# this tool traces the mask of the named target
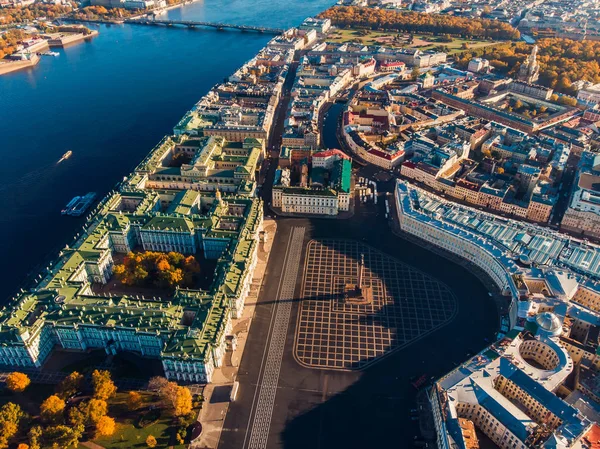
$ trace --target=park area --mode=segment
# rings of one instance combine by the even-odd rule
[[[93,440],[94,443],[108,449],[148,448],[147,440],[151,435],[156,441],[156,448],[163,448],[172,447],[176,449],[187,447],[177,441],[177,424],[172,415],[162,409],[158,396],[152,393],[140,392],[142,404],[140,408],[142,412],[138,410],[130,411],[128,405],[128,393],[120,392],[108,401],[110,414],[115,417],[116,423],[115,432],[109,436],[101,436]]]
[[[415,34],[375,31],[364,29],[334,29],[328,36],[327,41],[335,43],[354,43],[371,46],[386,46],[396,48],[414,48],[422,51],[433,50],[445,51],[450,54],[459,53],[468,50],[473,50],[497,44],[499,41],[465,39],[457,37],[453,37],[440,35]]]
[[[36,371],[29,374],[16,372],[2,375],[3,384],[0,390],[0,448],[32,449],[61,448],[117,449],[138,448],[184,448],[199,431],[196,421],[203,400],[201,394],[194,394],[189,388],[180,386],[162,377],[152,377],[142,391],[126,388],[118,391],[109,371],[96,370],[87,374],[80,374],[76,371],[53,378],[41,377]]]

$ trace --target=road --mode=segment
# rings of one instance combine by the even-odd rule
[[[334,448],[413,447],[417,424],[409,413],[417,395],[410,381],[425,374],[429,377],[438,377],[453,368],[470,354],[487,346],[498,328],[498,311],[482,283],[466,269],[392,233],[385,215],[385,199],[394,186],[394,180],[378,183],[379,204],[358,204],[353,217],[346,220],[307,218],[277,218],[278,229],[238,375],[239,389],[236,401],[230,404],[218,445],[219,449]],[[390,255],[446,284],[459,301],[457,315],[448,325],[360,371],[336,371],[303,367],[295,360],[293,353],[304,272],[298,268],[304,266],[308,241],[333,238],[346,238],[360,241]],[[273,126],[273,136],[269,139],[268,149],[278,148],[293,78],[288,76]],[[261,175],[264,180],[261,195],[265,202],[266,214],[272,214],[268,208],[278,149],[272,149],[271,156],[275,158]],[[325,146],[336,146],[337,111],[323,120]],[[355,169],[357,175],[372,178],[382,170],[369,166]],[[390,327],[391,332],[400,331]]]
[[[249,437],[247,445],[245,440],[243,446],[252,449],[265,449],[267,445],[274,407],[283,355],[290,318],[293,298],[299,271],[299,265],[302,254],[302,243],[304,239],[305,227],[299,226],[293,228],[289,238],[285,256],[284,270],[280,278],[277,299],[278,303],[271,323],[270,340],[269,345],[265,347],[259,381],[260,387],[256,389],[251,414],[252,418],[248,423],[247,427],[250,431],[245,437]]]
[[[581,157],[571,154],[568,159],[566,168],[562,178],[558,193],[559,197],[554,209],[553,215],[551,221],[553,225],[558,226],[560,223],[569,205],[573,183],[576,176],[577,166]]]
[[[416,392],[410,384],[412,378],[423,375],[438,376],[450,370],[472,353],[483,348],[498,328],[498,315],[485,287],[472,275],[463,268],[450,262],[440,263],[440,257],[392,234],[382,212],[383,205],[361,205],[350,220],[278,218],[278,229],[266,274],[266,280],[260,295],[238,376],[240,386],[237,400],[230,405],[218,448],[344,448],[387,447],[412,447],[415,424],[409,416]],[[333,237],[360,240],[425,272],[447,284],[459,300],[458,314],[450,324],[408,347],[361,371],[332,371],[306,368],[298,364],[292,355],[300,301],[302,273],[295,273],[304,263],[306,244],[313,238],[320,239]],[[303,242],[298,245],[297,228],[304,228]],[[353,432],[353,426],[358,426],[359,433]]]
[[[265,212],[268,216],[271,213],[269,207],[272,195],[272,187],[274,176],[278,163],[278,157],[284,129],[286,114],[290,101],[290,94],[294,81],[300,55],[300,52],[295,53],[294,60],[290,65],[282,90],[281,97],[276,110],[267,144],[267,153],[268,159],[264,164],[259,176],[262,186],[260,192],[260,197],[264,200]]]

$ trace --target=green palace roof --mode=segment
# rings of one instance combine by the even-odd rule
[[[22,345],[20,338],[33,335],[46,326],[118,329],[157,336],[164,342],[162,357],[206,360],[211,354],[211,349],[224,334],[226,324],[231,313],[231,300],[239,297],[243,281],[249,273],[247,260],[256,248],[256,234],[263,213],[260,199],[234,196],[215,201],[214,193],[203,194],[196,191],[142,191],[130,189],[109,194],[86,224],[85,230],[70,247],[64,248],[33,290],[23,292],[7,306],[0,309],[0,343]],[[94,294],[89,285],[88,270],[93,270],[111,253],[110,236],[123,236],[133,226],[143,231],[170,231],[193,234],[199,230],[207,240],[225,242],[224,251],[218,261],[213,283],[208,291],[178,289],[172,299],[152,299]],[[206,215],[193,214],[191,208],[204,197],[213,204]],[[171,213],[159,213],[155,211],[161,195],[168,195],[172,200]],[[185,316],[194,316],[192,323],[186,321]],[[228,225],[231,229],[220,229]]]

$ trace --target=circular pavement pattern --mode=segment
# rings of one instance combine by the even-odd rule
[[[447,286],[422,272],[407,265],[373,248],[353,240],[332,239],[328,240],[312,240],[308,244],[304,279],[294,345],[294,356],[299,363],[310,368],[348,370],[361,369],[385,356],[414,342],[451,321],[457,313],[457,300]],[[371,286],[373,301],[367,305],[345,301],[345,285],[357,283],[361,255],[364,255],[364,286]]]

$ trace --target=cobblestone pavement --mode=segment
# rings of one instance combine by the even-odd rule
[[[305,227],[294,227],[288,243],[288,254],[283,275],[280,281],[280,288],[278,298],[278,305],[273,324],[273,329],[257,396],[250,436],[247,448],[252,449],[266,449],[279,378],[282,359],[285,346],[296,282],[298,276],[305,231]]]
[[[455,316],[457,309],[457,300],[446,286],[423,273],[357,241],[340,239],[336,240],[313,240],[308,244],[303,290],[295,344],[295,355],[299,362],[307,367],[329,369],[361,369],[393,351],[406,346],[450,321]],[[364,285],[372,290],[372,303],[353,303],[345,300],[345,286],[357,285],[360,257],[364,257]]]

